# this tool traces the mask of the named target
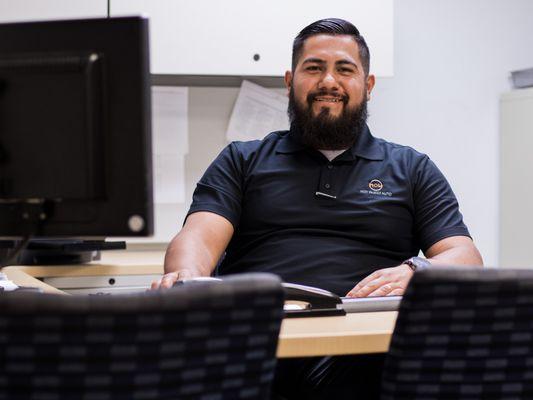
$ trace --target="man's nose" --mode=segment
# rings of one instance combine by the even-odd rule
[[[331,90],[339,88],[338,87],[338,83],[336,78],[334,74],[330,71],[326,71],[323,75],[321,80],[319,82],[319,86],[318,84],[319,89],[327,89]]]

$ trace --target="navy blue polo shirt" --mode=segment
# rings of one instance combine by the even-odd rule
[[[262,140],[230,143],[207,169],[197,186],[189,212],[208,211],[221,215],[231,222],[235,231],[219,269],[220,274],[260,271],[278,274],[285,281],[320,287],[344,296],[359,281],[377,269],[396,265],[445,238],[457,235],[469,236],[454,194],[444,176],[427,156],[407,147],[374,138],[367,127],[352,147],[330,161],[320,152],[303,146],[292,131],[273,132]]]

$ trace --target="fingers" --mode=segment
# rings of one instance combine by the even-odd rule
[[[393,289],[388,281],[382,277],[372,280],[355,292],[352,297],[366,297],[371,295],[378,296],[384,296]]]
[[[397,288],[393,290],[387,295],[390,296],[403,296],[405,289],[403,288]]]
[[[393,284],[385,283],[377,288],[373,291],[367,294],[367,297],[371,297],[386,296],[395,289],[392,285]]]
[[[398,284],[391,283],[389,284],[385,284],[369,294],[368,293],[368,297],[387,296],[394,296],[403,295],[405,288],[400,286],[395,286]]]
[[[353,294],[352,290],[348,295],[350,297],[371,297],[390,296],[403,295],[405,288],[397,285],[400,283],[392,282],[387,282],[381,278],[370,282],[365,286]]]
[[[200,275],[192,270],[186,269],[181,269],[181,270],[164,274],[159,281],[153,281],[151,285],[151,290],[163,289],[167,289],[172,287],[179,280],[188,279],[196,277]]]
[[[151,287],[152,290],[162,289],[166,289],[171,288],[174,284],[179,278],[179,274],[176,272],[172,272],[164,275],[162,277],[159,281],[156,281],[152,282]]]
[[[362,280],[358,283],[355,286],[347,295],[349,297],[363,297],[367,295],[358,295],[359,292],[360,294],[362,289],[364,294],[365,290],[363,289],[369,285],[373,288],[375,289],[375,280],[379,278],[381,275],[381,270],[378,270],[369,275]]]
[[[402,295],[413,273],[411,269],[407,266],[399,265],[401,266],[380,269],[369,275],[358,283],[346,296],[350,297],[387,296],[394,295]]]
[[[378,289],[382,286],[384,282],[382,282],[381,278],[377,278],[368,282],[362,286],[358,289],[354,288],[348,294],[349,297],[365,297],[367,296]]]

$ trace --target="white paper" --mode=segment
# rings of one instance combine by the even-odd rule
[[[158,204],[165,203],[183,203],[185,199],[185,155],[189,152],[188,135],[188,87],[152,87],[152,96],[153,146],[154,203]]]
[[[287,97],[248,81],[243,80],[230,120],[226,135],[228,141],[238,140],[241,141],[261,139],[272,131],[288,129],[289,125],[287,113],[288,99]]]
[[[8,280],[6,275],[2,273],[0,273],[0,287],[3,288],[4,291],[12,291],[20,287],[13,282],[14,281]]]

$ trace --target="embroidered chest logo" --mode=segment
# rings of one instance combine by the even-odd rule
[[[370,189],[375,192],[380,191],[383,189],[383,184],[380,180],[376,179],[374,179],[370,181],[368,186],[369,186]]]
[[[365,194],[383,196],[391,197],[392,195],[393,194],[389,191],[384,190],[385,186],[380,179],[371,179],[368,184],[368,186],[369,190],[365,188],[360,190],[360,193]]]

